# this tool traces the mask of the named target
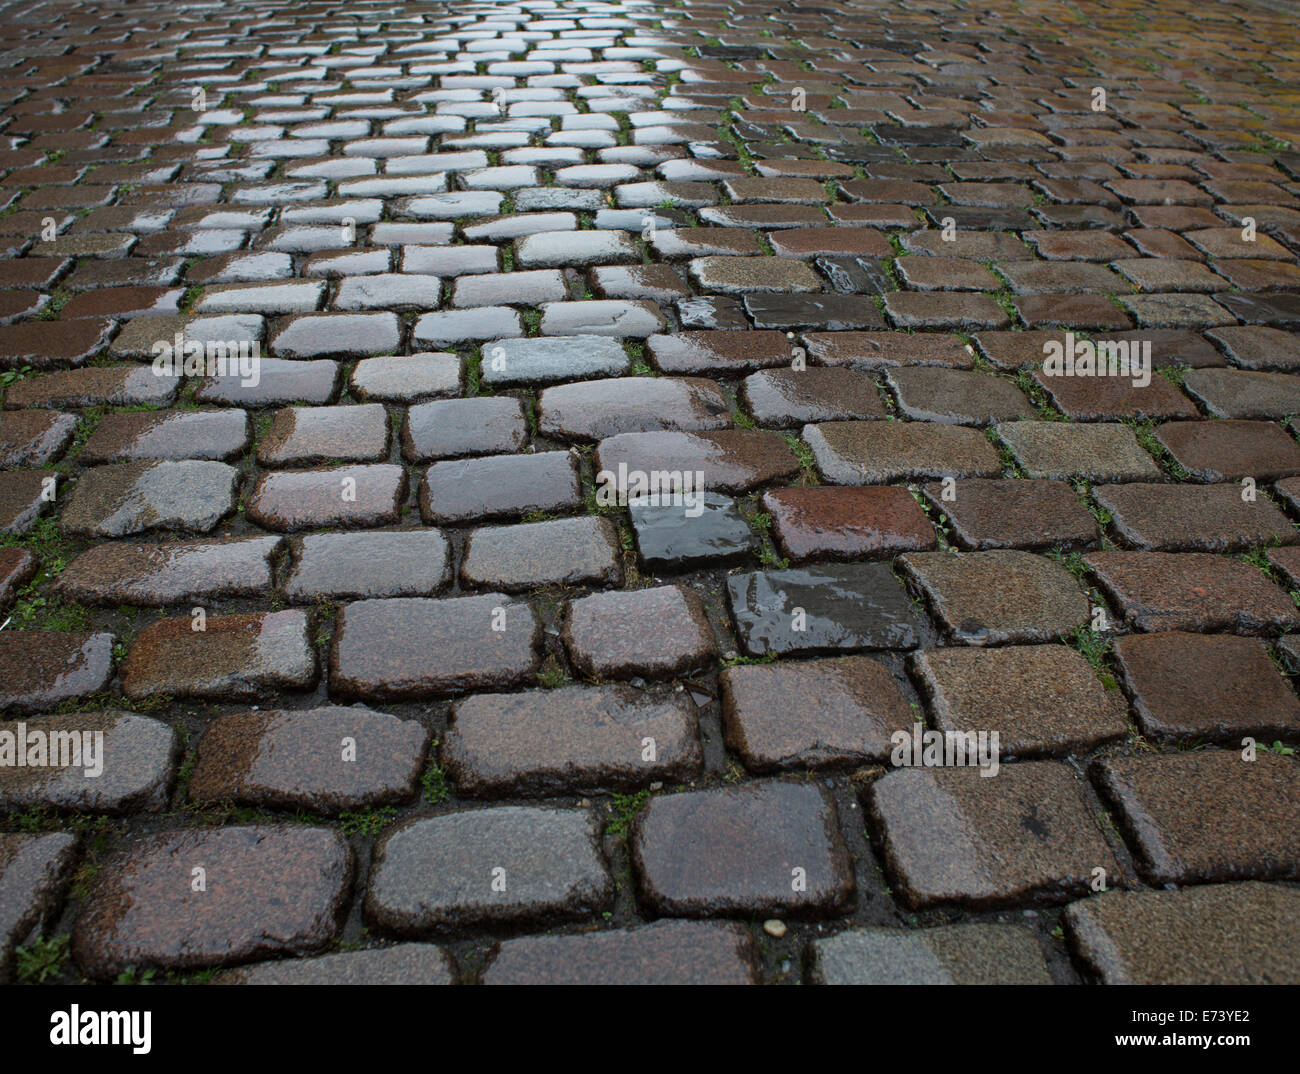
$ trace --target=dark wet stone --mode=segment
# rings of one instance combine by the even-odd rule
[[[747,294],[744,299],[745,309],[757,329],[781,329],[808,327],[831,331],[855,330],[886,327],[884,316],[870,298],[858,295],[832,294],[807,296],[797,295]]]
[[[1122,424],[1085,424],[1045,421],[1019,421],[995,426],[998,437],[1007,444],[1016,462],[1030,477],[1069,481],[1149,481],[1161,479],[1161,472],[1149,455],[1142,449],[1133,431]]]
[[[620,434],[600,441],[596,451],[597,485],[605,483],[622,498],[626,493],[636,494],[636,479],[623,480],[623,474],[688,473],[693,479],[702,473],[702,481],[691,485],[693,491],[702,488],[722,492],[738,492],[797,474],[799,468],[798,459],[778,433],[762,430],[731,429],[714,432],[694,433],[667,431]]]
[[[1220,295],[1217,300],[1233,317],[1246,324],[1278,326],[1293,329],[1300,328],[1300,295],[1288,294],[1232,294]]]
[[[1263,643],[1257,639],[1220,635],[1201,635],[1173,631],[1161,634],[1124,636],[1116,641],[1115,658],[1142,731],[1149,737],[1165,740],[1211,740],[1239,746],[1242,736],[1272,739],[1295,736],[1300,729],[1300,702],[1273,664]]]
[[[45,373],[40,376],[15,382],[7,390],[4,403],[8,407],[84,408],[104,405],[121,406],[165,406],[174,401],[178,382],[172,378],[156,376],[148,366],[87,367],[87,368]]]
[[[802,369],[780,369],[764,370],[746,377],[741,389],[741,400],[752,417],[764,426],[790,427],[812,422],[879,419],[885,417],[886,412],[874,380],[865,374],[839,367],[809,367]]]
[[[352,876],[352,855],[342,836],[325,828],[294,825],[260,825],[162,832],[127,842],[95,875],[73,928],[71,948],[77,965],[92,979],[110,979],[130,967],[187,970],[320,950],[337,934]],[[204,869],[205,889],[195,891],[195,867]]]
[[[922,477],[942,477],[995,476],[1001,474],[1001,463],[997,453],[980,432],[971,428],[896,421],[883,422],[831,422],[806,426],[802,434],[812,451],[822,475],[831,483],[850,485],[879,484]]]
[[[359,361],[350,376],[349,383],[354,396],[363,401],[396,402],[404,403],[457,394],[461,386],[461,363],[458,356],[452,353],[427,352],[404,356],[371,358]]]
[[[1284,513],[1267,499],[1243,500],[1241,488],[1231,484],[1207,485],[1136,483],[1138,484],[1095,486],[1091,493],[1098,504],[1111,514],[1114,531],[1126,547],[1143,550],[1224,552],[1271,544],[1295,544],[1300,536]]]
[[[123,604],[141,606],[166,605],[210,599],[257,596],[268,591],[273,583],[271,562],[283,543],[280,537],[257,537],[253,538],[137,544],[114,542],[94,546],[79,555],[58,577],[55,591],[76,602],[115,606]]]
[[[521,402],[515,398],[503,396],[433,401],[409,408],[402,432],[403,457],[413,461],[474,455],[515,453],[522,450],[528,438],[528,427]]]
[[[290,600],[307,602],[325,600],[428,596],[438,593],[450,583],[451,555],[446,538],[436,529],[354,533],[317,534],[305,536],[296,550],[292,568],[284,583],[285,594]]]
[[[682,329],[719,330],[748,330],[751,326],[739,299],[725,296],[694,296],[677,300],[676,305],[678,316]]]
[[[621,584],[623,575],[616,529],[607,519],[584,516],[521,525],[485,527],[473,531],[468,539],[460,571],[460,581],[466,585],[516,592],[543,585]]]
[[[1029,929],[1010,925],[980,923],[917,929],[854,929],[812,942],[812,978],[815,983],[838,985],[1051,985],[1053,981],[1038,941]]]
[[[257,458],[259,465],[269,467],[314,465],[333,460],[349,462],[375,462],[385,460],[388,454],[389,422],[384,406],[376,403],[348,406],[310,407],[292,407],[278,412],[258,445]]]
[[[728,604],[745,652],[753,656],[790,652],[865,649],[912,649],[918,644],[922,621],[887,564],[863,564],[826,568],[812,567],[731,575],[728,579]]]
[[[112,677],[114,636],[109,633],[79,633],[52,631],[31,631],[8,629],[0,633],[0,711],[19,715],[51,709],[64,702],[91,694],[106,687]]]
[[[1230,369],[1198,369],[1188,371],[1184,378],[1184,384],[1189,393],[1204,406],[1209,415],[1222,418],[1245,419],[1278,419],[1300,412],[1300,384],[1295,376],[1286,373],[1252,372]]]
[[[932,613],[957,643],[971,645],[995,645],[1010,642],[1026,643],[1051,641],[1089,620],[1090,603],[1068,570],[1051,559],[1016,549],[967,553],[930,552],[906,554],[900,562],[927,600]]]
[[[377,985],[450,985],[455,983],[454,967],[446,953],[436,945],[424,943],[406,943],[379,948],[342,952],[311,958],[270,961],[225,971],[216,976],[212,983],[222,985],[292,985],[303,986],[326,985],[366,986]]]
[[[0,533],[20,534],[29,531],[37,519],[54,503],[55,476],[45,471],[0,471]]]
[[[1097,524],[1069,485],[1061,481],[993,478],[956,480],[947,490],[941,482],[929,482],[920,489],[931,507],[946,517],[952,528],[954,543],[965,551],[1016,547],[1030,549],[1083,546],[1098,538]]]
[[[708,430],[726,428],[731,425],[730,406],[715,382],[700,378],[626,377],[564,385],[545,389],[538,400],[539,431],[546,436],[587,441],[598,440],[621,433],[666,430]]]
[[[461,794],[496,798],[521,794],[551,795],[612,787],[634,788],[656,780],[681,780],[697,775],[701,762],[696,709],[685,693],[655,694],[621,685],[573,686],[511,694],[482,694],[454,703],[440,754],[441,763]]]
[[[0,369],[30,366],[41,369],[66,365],[77,365],[94,355],[107,342],[115,321],[91,318],[60,322],[34,321],[0,327]]]
[[[132,645],[123,667],[122,692],[134,701],[157,696],[207,698],[221,700],[252,700],[286,689],[306,689],[317,682],[316,658],[308,636],[309,620],[306,612],[295,610],[205,618],[202,630],[195,629],[196,620],[190,616],[162,620],[144,629]]]
[[[1300,612],[1284,592],[1254,565],[1237,559],[1206,553],[1172,553],[1133,551],[1088,552],[1083,559],[1108,599],[1118,608],[1130,629],[1145,632],[1176,630],[1225,631],[1250,635],[1277,634],[1300,627]]]
[[[914,715],[888,668],[869,657],[845,656],[827,659],[732,666],[722,670],[719,679],[726,744],[740,756],[748,770],[758,773],[831,765],[883,762],[891,752],[890,734],[911,727]]]
[[[50,767],[0,767],[0,808],[18,811],[41,807],[64,811],[120,813],[138,810],[155,811],[164,807],[181,742],[172,727],[158,720],[128,712],[104,711],[37,717],[20,724],[0,722],[0,741],[12,734],[13,741],[36,730],[48,737],[50,753],[44,760]],[[57,763],[53,752],[60,734],[77,736],[67,766]]]
[[[1261,750],[1253,761],[1244,761],[1239,748],[1232,749],[1107,758],[1096,763],[1094,776],[1102,793],[1114,805],[1143,877],[1153,885],[1257,879],[1295,879],[1300,876],[1300,770],[1291,759]]]
[[[382,464],[344,466],[335,468],[271,473],[263,475],[254,487],[245,512],[248,521],[275,531],[288,531],[329,526],[374,526],[396,523],[407,491],[405,470],[402,466]]]
[[[1021,391],[1004,379],[983,372],[946,369],[933,367],[892,367],[886,373],[886,379],[897,396],[900,414],[915,421],[967,425],[980,425],[1033,417],[1034,411]]]
[[[360,601],[340,608],[329,660],[330,693],[336,697],[380,702],[441,696],[469,690],[504,688],[532,681],[540,660],[537,650],[542,630],[530,605],[495,594],[439,600],[406,598]]]
[[[614,887],[598,851],[592,814],[585,809],[502,806],[447,814],[411,822],[390,833],[376,848],[365,904],[366,918],[384,931],[401,934],[431,930],[455,930],[536,920],[557,921],[586,918],[611,906]]]
[[[1155,435],[1173,457],[1195,480],[1208,482],[1234,481],[1247,477],[1263,480],[1300,473],[1300,446],[1277,424],[1261,421],[1221,420],[1217,421],[1169,422],[1157,428]]]
[[[135,461],[93,468],[82,473],[60,517],[63,531],[71,536],[100,537],[121,537],[153,529],[198,532],[209,532],[234,509],[238,471],[233,467],[217,461]]]
[[[590,270],[590,276],[594,290],[604,299],[646,299],[660,303],[667,303],[690,296],[690,291],[678,273],[668,265],[658,264],[643,265],[613,265],[596,267]]]
[[[0,611],[7,609],[14,600],[19,592],[36,574],[39,562],[28,551],[18,548],[0,548]]]
[[[329,706],[297,711],[258,711],[221,716],[210,724],[201,738],[188,791],[191,802],[230,802],[262,808],[335,813],[407,801],[413,797],[431,732],[419,722],[357,707]]]
[[[950,647],[922,651],[911,656],[912,671],[928,699],[935,729],[946,732],[997,731],[1003,758],[1058,756],[1087,752],[1101,744],[1123,738],[1129,730],[1125,701],[1113,682],[1107,685],[1076,650],[1063,645],[1033,645],[988,649]]]
[[[0,834],[0,984],[9,984],[11,979],[11,956],[14,948],[23,944],[37,927],[52,917],[76,857],[77,840],[75,836],[60,832],[44,834]]]
[[[206,378],[200,382],[195,392],[196,402],[256,407],[294,403],[319,405],[331,402],[337,393],[341,366],[333,360],[284,360],[263,357],[258,367],[259,377],[257,384],[246,383],[239,375]]]
[[[1300,983],[1300,963],[1294,946],[1278,942],[1278,937],[1286,935],[1300,910],[1300,892],[1283,885],[1249,882],[1167,891],[1109,892],[1069,905],[1062,918],[1071,946],[1104,984],[1187,985],[1275,985]]]
[[[783,333],[772,331],[738,331],[720,328],[714,331],[686,331],[670,335],[651,336],[647,341],[649,357],[657,369],[666,374],[679,375],[702,374],[715,375],[748,372],[758,368],[788,366],[792,360],[791,344]],[[739,328],[749,328],[746,320]]]
[[[762,495],[762,509],[771,516],[776,543],[782,554],[795,563],[813,559],[850,560],[892,557],[895,553],[933,548],[936,542],[933,530],[925,514],[906,489],[895,487],[819,487],[774,489]]]
[[[7,468],[40,467],[58,458],[71,441],[77,425],[77,416],[37,410],[0,412],[0,466]]]
[[[1102,868],[1111,880],[1119,876],[1119,865],[1104,838],[1080,780],[1064,764],[1050,761],[1031,761],[1000,767],[996,776],[985,778],[977,767],[906,768],[887,775],[871,785],[868,795],[870,815],[881,840],[886,868],[895,893],[910,910],[950,903],[977,910],[1022,905],[1027,902],[1058,902],[1089,893],[1094,868]]]
[[[716,655],[715,637],[700,597],[689,586],[672,585],[653,588],[595,594],[570,602],[561,635],[576,673],[587,678],[625,677],[672,678],[703,667]]]
[[[184,459],[229,460],[242,453],[250,441],[247,417],[243,410],[203,410],[111,413],[103,416],[78,454],[78,462],[89,465],[137,460]]]
[[[483,975],[483,984],[526,985],[670,985],[693,984],[736,985],[759,983],[755,945],[748,931],[738,923],[663,920],[646,926],[563,935],[528,936],[504,941]]]
[[[797,293],[818,292],[823,289],[815,272],[803,261],[780,257],[709,256],[693,259],[689,264],[690,276],[702,290],[728,294],[741,294],[759,292]]]
[[[580,505],[581,493],[575,458],[567,451],[554,451],[438,462],[429,467],[420,485],[419,498],[421,513],[426,522],[449,524],[479,520],[517,517],[528,513],[570,510]]]
[[[849,910],[854,900],[854,881],[848,854],[841,838],[834,804],[814,785],[769,780],[733,787],[655,796],[634,822],[631,853],[641,899],[658,914],[692,917],[731,913],[750,915],[777,913],[816,918]]]
[[[1199,417],[1196,407],[1164,378],[1155,375],[1146,386],[1135,387],[1130,379],[1107,376],[1049,376],[1037,371],[1033,378],[1044,390],[1053,405],[1068,417],[1077,421],[1156,420]]]
[[[687,570],[704,564],[729,562],[746,556],[753,547],[753,534],[730,498],[707,492],[698,501],[698,507],[685,503],[654,503],[647,499],[629,501],[628,509],[642,564],[649,570]]]

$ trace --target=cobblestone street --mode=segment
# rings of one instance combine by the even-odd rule
[[[1300,18],[1295,7],[1244,0],[639,2],[0,1],[0,983],[1300,983],[1300,698]]]

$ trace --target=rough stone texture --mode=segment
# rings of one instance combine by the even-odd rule
[[[234,507],[238,472],[231,466],[216,461],[137,461],[92,468],[83,473],[62,512],[61,526],[68,535],[91,537],[122,537],[154,529],[209,533]]]
[[[352,871],[352,854],[338,832],[309,826],[269,825],[163,832],[130,841],[95,874],[72,932],[72,954],[78,966],[92,979],[111,979],[129,967],[185,970],[214,965],[230,965],[275,955],[306,954],[320,949],[336,935]],[[205,890],[193,890],[193,868],[204,869]]]
[[[76,856],[77,840],[70,834],[58,832],[43,834],[0,833],[0,984],[11,984],[11,956],[15,947],[24,944],[31,932],[51,916]]]
[[[669,430],[689,431],[727,428],[731,423],[728,403],[715,383],[701,378],[648,378],[635,377],[607,379],[549,388],[540,393],[538,430],[544,435],[564,439],[595,441],[623,433]]]
[[[824,478],[834,484],[883,484],[894,481],[922,478],[995,476],[1001,473],[1001,464],[996,451],[976,429],[903,422],[829,422],[805,426],[803,435]]]
[[[1061,480],[995,479],[965,479],[951,483],[929,482],[920,489],[932,508],[943,516],[952,527],[952,542],[962,549],[970,551],[1005,548],[1044,549],[1055,547],[1071,548],[1094,542],[1098,535],[1096,522],[1068,484]]]
[[[760,506],[771,516],[775,540],[782,554],[793,562],[830,559],[851,560],[892,557],[895,553],[933,548],[937,540],[926,515],[905,489],[894,487],[820,487],[771,490],[763,495]]]
[[[1240,488],[1231,485],[1139,484],[1096,486],[1092,493],[1097,503],[1111,514],[1114,532],[1125,546],[1141,550],[1225,552],[1278,543],[1295,544],[1300,537],[1283,512],[1266,499],[1246,500]]]
[[[816,918],[848,908],[855,894],[848,854],[840,837],[834,805],[813,785],[773,781],[744,786],[655,796],[636,820],[631,843],[632,861],[637,874],[639,896],[660,914],[696,917],[722,913],[781,914]]]
[[[454,968],[448,955],[436,945],[424,943],[403,943],[380,948],[344,952],[308,958],[259,963],[224,971],[213,979],[213,984],[232,985],[291,985],[302,986],[325,985],[374,986],[385,985],[450,985],[456,982]]]
[[[79,633],[51,631],[14,630],[0,631],[0,711],[18,714],[39,712],[95,692],[105,687],[112,676],[114,635],[107,633]]]
[[[450,583],[451,557],[447,539],[436,529],[387,532],[317,534],[305,536],[296,550],[292,568],[283,584],[286,595],[294,601],[394,597],[432,596]]]
[[[407,475],[403,468],[393,465],[370,465],[269,473],[260,478],[251,494],[245,514],[248,520],[267,529],[283,532],[329,526],[373,526],[396,523],[407,489]]]
[[[498,589],[514,592],[538,586],[620,583],[623,575],[615,530],[607,519],[580,517],[512,526],[483,527],[472,532],[468,540],[460,570],[460,579],[463,585]]]
[[[701,762],[695,707],[683,693],[651,693],[621,685],[571,686],[513,694],[480,694],[455,703],[441,751],[441,760],[460,793],[473,796],[496,797],[518,794],[550,795],[606,786],[634,788],[658,780],[678,780],[694,776]]]
[[[700,597],[690,588],[678,585],[631,591],[627,593],[597,593],[570,603],[561,636],[575,670],[584,677],[626,677],[671,678],[701,667],[716,654],[713,632]]]
[[[853,929],[812,943],[814,963],[812,977],[816,983],[838,985],[924,985],[947,984],[974,985],[1048,985],[1053,982],[1038,941],[1028,929],[1006,925],[973,924],[915,930],[895,929]]]
[[[567,452],[556,451],[514,456],[496,456],[434,463],[427,470],[419,488],[420,510],[426,522],[441,524],[453,524],[479,520],[515,517],[535,512],[572,510],[580,504],[581,491],[575,459]]]
[[[1104,838],[1080,782],[1067,766],[1051,761],[1031,761],[1003,767],[995,776],[985,778],[977,768],[910,768],[892,773],[872,784],[867,798],[871,816],[879,831],[887,870],[905,905],[914,908],[950,904],[985,909],[1028,901],[1059,902],[1089,892],[1092,869],[1103,868],[1110,879],[1118,876],[1119,866]]]
[[[1073,481],[1148,481],[1160,479],[1161,473],[1155,462],[1141,447],[1132,431],[1119,424],[1078,424],[1054,422],[1021,421],[996,426],[996,433],[1008,446],[1015,461],[1029,477]]]
[[[1193,480],[1209,482],[1235,481],[1248,477],[1261,481],[1300,473],[1300,446],[1278,425],[1268,422],[1229,420],[1190,422],[1169,422],[1157,428],[1156,436],[1175,461],[1187,471]]]
[[[776,432],[737,429],[708,433],[664,432],[624,433],[602,440],[597,447],[595,465],[596,471],[609,474],[609,487],[623,497],[634,487],[619,477],[624,470],[647,475],[655,473],[702,475],[702,482],[691,486],[721,492],[738,492],[794,475],[799,469],[798,459]],[[685,479],[677,477],[671,484],[680,487]]]

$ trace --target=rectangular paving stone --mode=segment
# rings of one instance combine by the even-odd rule
[[[179,461],[131,461],[84,470],[63,510],[60,522],[64,532],[70,536],[107,538],[127,536],[153,529],[208,533],[234,510],[238,471],[224,462],[191,460]]]
[[[1113,530],[1124,546],[1138,550],[1219,552],[1245,550],[1258,545],[1296,544],[1300,536],[1286,515],[1267,499],[1243,500],[1243,489],[1231,484],[1204,485],[1143,483],[1139,484],[1095,486],[1092,491],[1093,499],[1112,516]]]
[[[1188,371],[1183,383],[1191,396],[1204,406],[1208,414],[1215,417],[1239,419],[1279,419],[1300,412],[1300,380],[1289,374],[1226,369],[1198,369]]]
[[[1011,548],[1035,550],[1057,547],[1068,549],[1086,545],[1098,540],[1096,521],[1068,484],[1062,481],[995,478],[991,479],[969,478],[946,485],[942,482],[930,482],[920,487],[922,495],[952,530],[951,542],[966,551]]]
[[[419,488],[420,513],[426,522],[444,524],[517,517],[531,513],[573,510],[581,504],[581,491],[575,458],[566,450],[517,455],[504,455],[433,463],[427,470]]]
[[[0,471],[0,534],[20,534],[28,532],[36,522],[53,504],[53,497],[57,490],[57,481],[51,483],[52,475],[44,471]]]
[[[510,396],[440,400],[416,405],[408,409],[401,436],[403,457],[412,461],[475,455],[509,454],[521,451],[528,440],[528,426],[521,401]]]
[[[112,678],[114,636],[109,633],[90,633],[10,629],[0,633],[0,711],[21,715],[53,708],[61,703],[91,694],[104,688]]]
[[[640,899],[657,913],[673,916],[700,917],[727,914],[778,914],[815,919],[851,909],[855,884],[833,804],[815,785],[767,780],[740,786],[654,796],[635,821],[630,844]]]
[[[965,924],[921,929],[851,929],[828,938],[816,939],[812,945],[813,960],[812,979],[815,983],[835,985],[1050,985],[1053,981],[1037,938],[1024,927],[998,924]]]
[[[376,848],[365,903],[366,918],[375,927],[396,934],[509,925],[539,920],[558,921],[586,918],[612,905],[614,886],[598,851],[592,814],[586,809],[507,806],[448,813],[411,822],[389,833]]]
[[[926,515],[906,489],[895,487],[825,487],[774,489],[763,494],[760,507],[771,517],[774,538],[781,554],[793,562],[887,558],[899,552],[926,550],[936,546],[934,531]]]
[[[1155,436],[1173,458],[1194,480],[1206,482],[1236,481],[1246,477],[1264,480],[1300,473],[1300,447],[1280,426],[1271,422],[1230,419],[1217,421],[1168,422],[1155,429]]]
[[[717,655],[714,634],[700,597],[688,586],[674,585],[623,592],[598,593],[569,602],[561,637],[576,672],[585,678],[673,678],[703,667]]]
[[[597,440],[620,433],[662,430],[703,430],[729,427],[731,421],[729,404],[716,383],[702,378],[621,377],[546,388],[538,398],[538,427],[541,434],[562,439]]]
[[[1083,560],[1108,599],[1119,609],[1128,627],[1143,632],[1182,630],[1202,632],[1225,631],[1248,635],[1272,635],[1293,629],[1300,621],[1300,612],[1284,591],[1252,564],[1230,557],[1198,552],[1175,553],[1116,550],[1086,553]]]
[[[1097,762],[1094,777],[1103,795],[1113,804],[1144,878],[1153,885],[1256,879],[1295,879],[1300,872],[1300,771],[1291,759],[1261,750],[1253,761],[1244,760],[1240,748],[1232,749],[1108,758]]]
[[[622,584],[623,574],[616,531],[608,519],[585,516],[510,526],[483,527],[473,531],[467,541],[459,576],[462,585],[516,592],[543,585]]]
[[[71,441],[77,425],[77,419],[74,415],[32,410],[0,413],[0,464],[7,469],[23,467],[40,467],[55,460],[67,447]]]
[[[356,364],[349,377],[349,387],[354,396],[362,401],[406,403],[459,394],[461,387],[461,362],[456,354],[445,352],[423,352],[410,355],[364,359]]]
[[[891,734],[911,727],[914,716],[895,679],[883,664],[865,656],[843,656],[824,659],[730,666],[719,674],[723,723],[728,747],[738,754],[749,771],[759,773],[885,761],[891,752]]]
[[[255,711],[221,716],[209,724],[199,742],[188,790],[189,801],[198,803],[227,801],[252,807],[329,813],[375,808],[413,798],[431,732],[419,722],[359,707],[328,706],[297,711]]]
[[[945,905],[976,909],[1057,903],[1089,893],[1094,868],[1104,869],[1109,883],[1119,876],[1119,866],[1103,835],[1080,781],[1066,765],[1052,761],[1029,761],[1000,767],[996,776],[984,778],[976,768],[906,768],[877,779],[868,790],[869,828],[877,834],[892,887],[909,910]]]
[[[822,476],[831,483],[850,485],[879,484],[925,477],[964,477],[1001,475],[1001,463],[997,453],[981,433],[971,428],[895,421],[891,422],[830,422],[805,426],[802,437],[810,447]]]
[[[917,646],[924,623],[887,564],[856,564],[831,567],[808,567],[735,574],[727,578],[727,602],[744,652],[754,657],[773,653],[835,651],[862,649],[911,649]]]
[[[1042,421],[1018,421],[995,426],[996,435],[1008,446],[1017,465],[1033,478],[1069,481],[1152,481],[1161,478],[1159,467],[1142,448],[1133,431],[1123,425],[1103,423],[1089,424]]]
[[[329,526],[374,526],[396,523],[407,492],[407,477],[405,469],[394,464],[348,466],[300,471],[287,471],[264,474],[253,488],[245,513],[247,520],[267,529],[284,532]]]
[[[799,466],[797,457],[778,433],[763,430],[727,429],[710,432],[658,431],[620,434],[601,440],[594,455],[599,499],[600,489],[622,502],[642,489],[654,473],[661,476],[656,486],[664,490],[739,492],[797,474]]]
[[[324,828],[300,825],[257,825],[159,832],[130,840],[95,873],[73,928],[70,950],[78,967],[92,979],[109,980],[131,967],[188,970],[319,951],[335,937],[340,927],[353,870],[352,854],[341,834]],[[195,890],[192,869],[203,868],[205,887]]]
[[[696,708],[686,695],[653,693],[622,685],[574,686],[512,694],[479,694],[454,703],[440,753],[441,762],[460,794],[494,798],[517,795],[550,795],[608,788],[635,788],[656,781],[693,778],[701,764]]]
[[[202,459],[227,461],[241,454],[250,442],[247,414],[241,409],[223,410],[188,410],[112,413],[102,416],[77,456],[78,462],[88,465],[136,460],[169,459]]]
[[[747,372],[760,368],[787,366],[792,362],[791,346],[783,333],[775,331],[744,331],[733,329],[684,331],[669,335],[652,335],[646,340],[649,359],[660,372],[671,375],[719,375]],[[748,329],[748,321],[744,321],[742,328]]]
[[[630,361],[621,343],[614,339],[600,336],[562,335],[517,339],[491,338],[500,333],[499,328],[488,331],[482,350],[482,383],[494,386],[552,383],[596,377],[615,377],[627,372]]]
[[[1035,413],[1024,393],[1006,380],[983,372],[927,367],[900,366],[886,369],[885,379],[895,395],[899,413],[910,420],[944,424],[981,425],[1034,417]]]
[[[446,588],[451,579],[451,552],[446,538],[436,529],[315,534],[304,536],[294,552],[292,566],[282,585],[286,596],[294,602],[314,602],[322,600],[431,596]]]
[[[498,593],[436,600],[405,598],[360,601],[340,607],[329,657],[329,680],[331,697],[379,702],[436,697],[465,691],[511,687],[531,681],[541,661],[537,650],[543,634],[530,604],[514,602]]]
[[[223,616],[189,616],[161,620],[144,629],[132,644],[123,667],[122,692],[133,701],[157,696],[204,698],[218,700],[252,700],[286,689],[310,689],[318,678],[317,660],[308,635],[310,622],[305,611],[291,610]]]
[[[13,971],[13,948],[25,943],[32,931],[52,917],[58,905],[77,856],[77,838],[69,833],[52,832],[41,834],[0,833],[0,984],[10,984]]]

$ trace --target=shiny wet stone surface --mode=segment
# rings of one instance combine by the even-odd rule
[[[1288,933],[1293,788],[1266,780],[1300,748],[1300,130],[1291,14],[1279,0],[1066,8],[1039,0],[947,11],[910,3],[647,5],[368,5],[336,11],[282,1],[201,8],[71,2],[0,15],[0,622],[0,975],[31,976],[13,948],[76,939],[53,979],[260,982],[882,982],[1296,981]],[[896,771],[894,732],[998,733],[998,775],[948,765]],[[7,763],[4,730],[105,732],[105,772]],[[185,894],[193,855],[209,870],[208,903]]]

